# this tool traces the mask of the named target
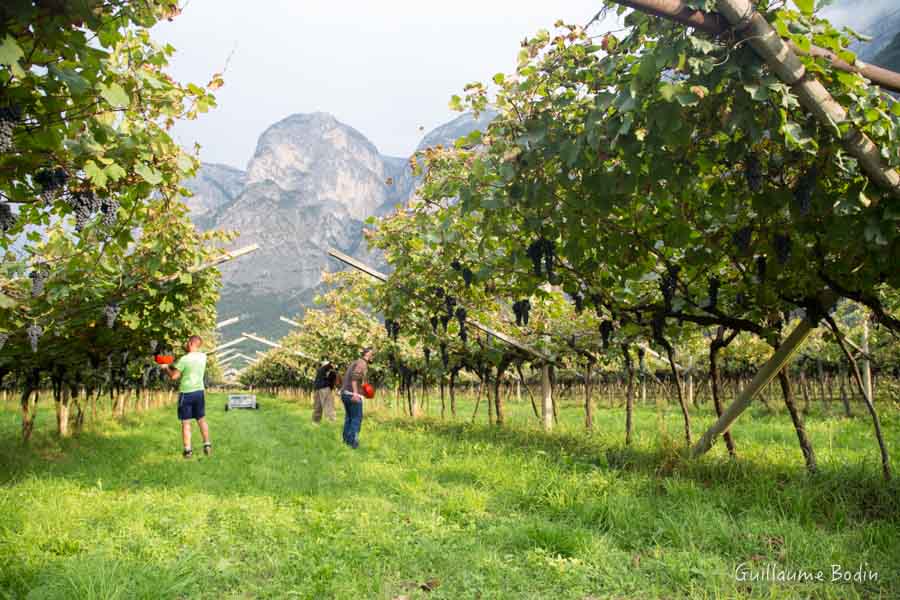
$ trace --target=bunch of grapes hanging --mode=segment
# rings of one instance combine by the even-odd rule
[[[758,256],[756,259],[756,264],[757,276],[760,283],[762,283],[765,281],[767,272],[767,258],[764,256]]]
[[[600,325],[600,330],[602,341],[602,345],[604,350],[609,350],[610,339],[614,329],[612,321],[608,320],[603,320]]]
[[[34,181],[40,189],[40,199],[47,203],[52,203],[59,196],[69,177],[68,173],[60,167],[39,170],[33,177]]]
[[[746,254],[749,252],[752,239],[752,227],[747,226],[740,229],[733,234],[732,239],[735,246],[741,254]]]
[[[473,273],[468,267],[462,268],[462,276],[464,280],[466,287],[470,287],[474,277]]]
[[[527,249],[527,254],[532,262],[534,275],[539,278],[544,277],[549,280],[553,277],[553,273],[555,257],[555,242],[542,237],[534,241]]]
[[[33,298],[41,296],[44,292],[46,282],[49,277],[49,271],[47,267],[43,265],[37,265],[29,274],[29,276],[32,281],[32,287],[31,294]]]
[[[782,265],[786,264],[790,259],[792,251],[792,241],[789,235],[776,234],[773,239],[773,244],[778,262]]]
[[[426,365],[430,364],[431,353],[431,349],[427,347],[426,346],[423,350]]]
[[[0,231],[6,233],[14,227],[17,221],[17,216],[13,214],[10,205],[4,201],[0,201]]]
[[[21,110],[15,105],[0,108],[0,154],[5,154],[15,151],[14,134],[16,124],[21,120]]]
[[[447,348],[447,344],[441,341],[440,346],[441,359],[445,370],[449,368],[449,356]]]
[[[103,313],[106,319],[107,327],[112,328],[114,327],[117,317],[119,314],[121,309],[118,303],[112,303],[107,305],[104,309]]]
[[[814,166],[809,171],[802,176],[798,181],[794,191],[794,201],[796,209],[800,216],[807,216],[810,211],[815,190],[817,178],[817,172]]]
[[[577,314],[582,314],[584,307],[584,297],[583,293],[579,292],[575,292],[572,296],[573,301],[575,308]]]
[[[760,162],[756,155],[751,154],[745,161],[745,166],[744,173],[749,189],[754,193],[758,193],[762,191],[764,179],[763,178]]]
[[[662,311],[658,311],[653,314],[651,322],[651,326],[653,337],[656,341],[665,346],[665,340],[664,336],[665,330],[665,315]]]
[[[512,307],[516,318],[516,326],[527,326],[529,322],[531,305],[529,299],[523,299],[514,303]]]
[[[436,316],[432,316],[430,319],[430,323],[432,330],[433,334],[437,334],[437,330],[439,321],[439,318]]]
[[[714,276],[714,277],[709,278],[708,282],[709,310],[715,310],[718,302],[718,296],[721,283],[719,278]]]
[[[38,342],[43,333],[42,328],[36,324],[33,324],[26,329],[26,333],[33,353],[36,353],[38,349]]]
[[[454,315],[455,308],[457,305],[457,301],[455,297],[448,295],[444,298],[445,302],[445,307],[446,313],[451,319]]]
[[[107,198],[101,201],[100,210],[101,214],[103,215],[102,220],[103,225],[108,228],[112,227],[117,223],[119,204],[115,199]]]
[[[672,301],[673,301],[676,289],[677,277],[677,271],[670,268],[660,281],[660,290],[663,297],[665,308],[667,312],[672,312]]]
[[[81,232],[85,226],[91,219],[95,213],[101,210],[102,202],[90,191],[78,191],[71,194],[67,197],[66,202],[73,212],[75,219],[75,225],[76,231]]]
[[[466,327],[467,312],[465,308],[460,307],[455,310],[455,316],[459,324],[460,330],[459,336],[463,343],[467,343],[468,337]]]

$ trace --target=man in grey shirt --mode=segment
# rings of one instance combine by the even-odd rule
[[[341,390],[341,399],[345,409],[345,421],[343,429],[343,442],[353,448],[358,448],[358,437],[360,432],[363,415],[363,402],[362,387],[366,380],[367,369],[374,357],[374,350],[366,347],[361,354],[361,358],[354,361],[348,366]]]

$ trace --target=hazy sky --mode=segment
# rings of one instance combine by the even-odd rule
[[[270,125],[296,112],[326,111],[365,134],[386,155],[409,156],[425,132],[456,116],[447,107],[450,96],[472,81],[488,81],[496,72],[513,72],[520,40],[542,28],[550,28],[557,19],[585,25],[601,6],[597,0],[457,0],[453,2],[414,0],[190,0],[180,18],[156,26],[154,37],[178,48],[171,71],[179,81],[203,84],[231,58],[225,76],[226,85],[216,93],[220,107],[194,121],[178,124],[175,137],[187,148],[200,141],[202,160],[244,168],[253,154],[258,136]],[[861,28],[876,12],[900,4],[900,0],[845,0],[828,11],[833,20]]]
[[[550,28],[557,19],[585,25],[601,5],[595,0],[457,0],[453,2],[398,0],[365,1],[357,0],[190,0],[181,16],[154,28],[154,37],[178,48],[170,71],[179,81],[206,84],[210,75],[222,69],[233,52],[225,77],[226,86],[216,92],[219,107],[195,121],[177,125],[176,139],[187,147],[199,140],[202,160],[244,168],[255,150],[256,141],[265,128],[292,113],[327,111],[366,135],[386,155],[409,156],[421,138],[420,125],[427,131],[456,116],[447,108],[450,97],[470,81],[487,81],[496,73],[514,71],[520,40],[542,28]]]

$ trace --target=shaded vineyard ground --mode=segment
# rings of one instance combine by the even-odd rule
[[[384,410],[363,423],[363,447],[356,453],[340,445],[339,425],[312,426],[309,407],[265,398],[261,410],[223,413],[221,396],[211,398],[209,411],[216,456],[181,460],[174,408],[98,423],[74,439],[59,441],[51,433],[54,415],[44,406],[32,446],[24,450],[18,440],[18,416],[11,403],[0,409],[0,596],[45,598],[361,598],[591,598],[756,597],[891,598],[900,596],[896,557],[900,556],[900,486],[882,482],[868,420],[815,413],[807,421],[822,473],[807,476],[788,416],[758,409],[744,416],[734,430],[741,460],[730,461],[721,446],[699,463],[680,461],[681,423],[674,407],[637,409],[633,449],[623,450],[623,410],[597,409],[594,434],[583,434],[581,409],[572,402],[561,405],[559,429],[548,435],[538,430],[529,405],[510,404],[505,428],[487,426],[483,404],[476,424],[470,423],[471,401],[461,401],[459,423],[429,417],[411,423]],[[753,573],[823,570],[826,582],[818,585],[737,580],[736,571],[742,563]],[[900,464],[900,418],[883,403],[883,422],[895,465]],[[832,565],[878,572],[879,581],[845,584],[831,582]],[[697,433],[713,419],[703,409],[694,414]]]

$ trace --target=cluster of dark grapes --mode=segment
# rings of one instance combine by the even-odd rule
[[[401,328],[400,323],[396,321],[390,319],[386,319],[384,323],[385,329],[387,334],[389,338],[396,342]]]
[[[761,166],[759,160],[755,155],[750,155],[745,162],[745,176],[748,186],[753,193],[758,193],[762,190],[763,184],[763,178]]]
[[[537,278],[546,275],[547,280],[551,278],[553,274],[555,255],[555,246],[554,242],[542,237],[532,243],[527,249],[527,253],[533,264],[534,273]]]
[[[745,292],[738,292],[735,296],[735,301],[738,306],[742,308],[745,308],[747,304],[747,300]]]
[[[68,182],[68,173],[61,167],[44,169],[37,172],[34,176],[34,181],[40,186],[41,190],[40,198],[46,202],[51,202],[55,200],[62,187]]]
[[[455,310],[455,316],[458,322],[460,327],[460,331],[459,335],[461,340],[466,343],[468,339],[466,324],[467,312],[465,308],[460,307]]]
[[[0,351],[4,347],[9,338],[9,334],[5,333],[0,333]]]
[[[452,318],[452,316],[445,314],[440,317],[440,322],[444,333],[448,332],[447,331],[448,326],[449,322]]]
[[[21,119],[21,112],[19,108],[15,106],[9,106],[4,108],[0,108],[0,153],[5,153],[12,152],[15,148],[13,137],[16,123]]]
[[[760,283],[764,282],[766,278],[767,270],[767,258],[764,256],[758,256],[756,259],[756,264],[757,276]]]
[[[441,341],[440,346],[441,359],[445,370],[449,368],[449,356],[447,348],[447,344]]]
[[[447,316],[451,318],[454,316],[455,309],[457,305],[457,301],[455,297],[449,295],[445,295],[444,302]]]
[[[436,316],[432,316],[430,319],[430,323],[432,330],[434,334],[437,334],[437,330],[439,321],[439,318]]]
[[[661,342],[664,340],[665,318],[665,313],[662,311],[656,311],[653,315],[651,322],[651,327],[654,339]]]
[[[104,226],[109,227],[113,227],[117,221],[117,215],[119,207],[119,203],[114,199],[106,199],[102,200],[100,210],[103,216],[102,219]]]
[[[466,287],[470,287],[474,277],[473,272],[467,267],[462,268],[462,276],[464,280]]]
[[[432,292],[438,299],[442,299],[445,295],[445,290],[441,287],[433,287]]]
[[[30,272],[29,276],[32,281],[32,297],[36,298],[44,293],[44,290],[46,281],[49,277],[49,270],[44,265],[38,265]]]
[[[516,326],[527,326],[529,322],[530,316],[531,304],[528,299],[523,299],[514,303],[512,307],[516,318]]]
[[[773,244],[778,261],[782,265],[786,264],[790,259],[792,251],[792,241],[789,235],[776,234],[773,240]]]
[[[453,270],[460,272],[464,280],[466,286],[469,287],[474,279],[474,275],[470,268],[464,267],[460,261],[455,259],[451,263],[450,265]],[[443,290],[439,290],[442,292],[439,297],[443,295]]]
[[[430,364],[431,353],[431,349],[426,347],[423,350],[426,365]]]
[[[5,202],[0,202],[0,231],[5,232],[9,231],[16,224],[17,218],[12,212],[10,205]]]
[[[584,301],[585,299],[583,293],[579,292],[575,292],[572,296],[572,298],[575,308],[577,314],[582,314],[584,307]]]
[[[675,271],[670,267],[665,275],[664,274],[660,281],[660,290],[664,300],[664,304],[667,311],[672,311],[672,301],[675,295],[677,278],[677,271]]]
[[[600,331],[602,340],[603,350],[609,350],[610,339],[614,329],[612,321],[608,320],[603,320],[600,325]]]
[[[639,360],[639,368],[642,373],[646,371],[645,352],[644,348],[638,347],[637,353]]]
[[[740,229],[733,234],[732,239],[734,244],[741,254],[745,254],[749,251],[752,238],[752,228],[748,226]]]
[[[120,306],[116,303],[111,303],[105,307],[103,313],[106,319],[107,327],[113,328],[118,315],[120,311]]]
[[[797,211],[801,216],[805,216],[809,214],[811,208],[813,196],[815,189],[817,174],[815,167],[813,167],[799,179],[796,187],[794,191],[794,198]]]
[[[101,210],[102,202],[91,191],[79,191],[73,193],[67,197],[66,202],[70,207],[74,213],[76,225],[76,231],[81,231],[97,211]]]
[[[38,342],[43,332],[42,328],[36,324],[33,324],[26,329],[26,333],[33,353],[36,353],[38,349]]]
[[[711,310],[715,310],[718,302],[718,295],[721,283],[719,277],[711,277],[708,281],[708,288],[709,304],[708,308]]]

